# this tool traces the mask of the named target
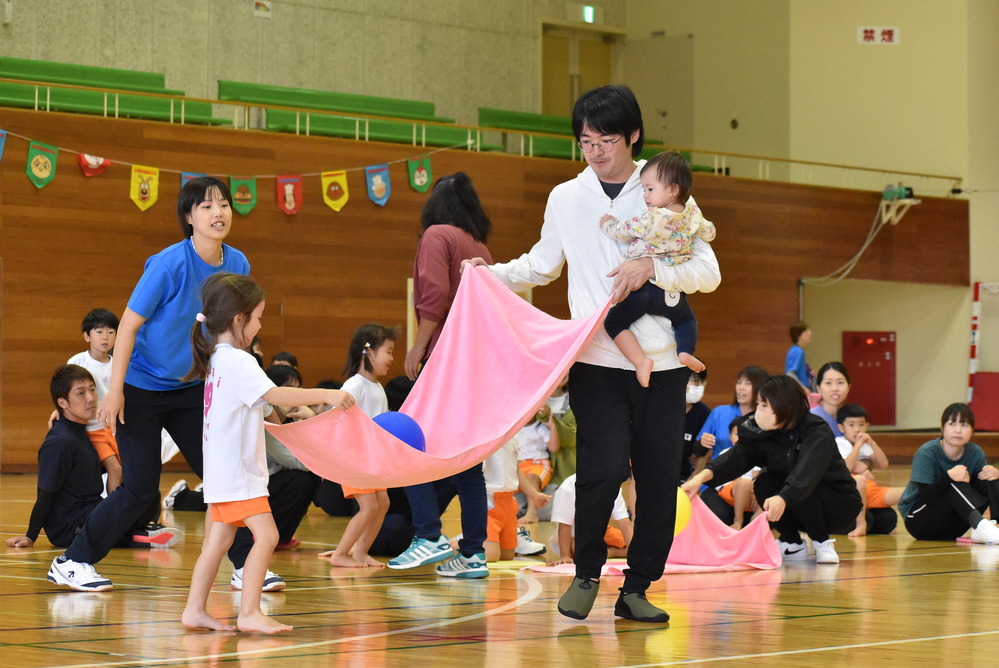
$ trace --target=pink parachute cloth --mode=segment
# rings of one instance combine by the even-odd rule
[[[772,535],[766,516],[762,514],[741,530],[737,531],[726,525],[707,507],[698,496],[691,500],[691,518],[686,528],[675,537],[665,568],[665,574],[694,573],[756,569],[764,570],[778,568],[783,560],[777,542]],[[548,573],[575,574],[574,564],[564,564],[550,567],[540,564],[522,569]],[[625,561],[612,561],[604,565],[601,575],[622,575],[627,565]]]
[[[400,411],[414,418],[424,431],[427,452],[417,451],[382,429],[355,406],[346,411],[331,410],[308,420],[282,425],[265,425],[272,435],[288,447],[305,466],[322,477],[354,487],[369,488],[398,487],[441,479],[478,464],[499,448],[532,418],[600,327],[611,303],[584,320],[560,320],[540,311],[508,289],[485,267],[466,268],[434,353]]]

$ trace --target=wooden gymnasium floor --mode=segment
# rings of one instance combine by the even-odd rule
[[[4,549],[0,578],[0,659],[5,666],[359,666],[643,666],[687,663],[764,666],[945,665],[994,666],[999,645],[998,547],[914,541],[906,534],[852,539],[837,537],[841,565],[789,564],[777,570],[670,576],[652,587],[648,597],[673,615],[669,628],[614,619],[615,578],[605,578],[594,612],[582,623],[559,616],[554,607],[569,577],[494,569],[487,580],[457,581],[437,577],[429,566],[412,571],[331,569],[315,556],[338,536],[346,520],[329,518],[313,507],[298,534],[304,543],[297,551],[276,553],[271,566],[290,583],[286,592],[262,595],[266,612],[296,627],[279,637],[185,631],[178,622],[202,530],[202,514],[179,512],[165,518],[185,530],[185,541],[170,550],[114,550],[98,570],[115,582],[113,592],[76,593],[49,584],[44,576],[55,551],[42,538],[33,549]],[[34,498],[34,475],[0,475],[0,527],[5,537],[23,532]],[[234,617],[239,595],[228,590],[229,572],[221,573],[209,603],[217,617]],[[908,472],[900,466],[883,475],[886,483],[902,485]],[[180,474],[164,474],[163,487],[167,490]],[[453,508],[444,530],[456,532]],[[546,538],[552,528],[541,524],[534,533]]]

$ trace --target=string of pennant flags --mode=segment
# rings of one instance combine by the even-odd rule
[[[303,177],[320,177],[324,202],[336,212],[341,211],[350,198],[347,173],[364,171],[368,197],[377,205],[384,206],[392,194],[389,165],[406,163],[410,186],[417,192],[427,192],[433,180],[431,156],[442,151],[468,147],[463,143],[435,149],[410,158],[397,159],[376,165],[310,173],[248,176],[229,176],[229,185],[233,200],[233,208],[242,215],[249,214],[257,204],[257,181],[274,179],[276,204],[283,213],[290,216],[299,213],[303,200]],[[0,161],[2,161],[8,135],[29,143],[25,170],[26,176],[37,188],[42,189],[55,179],[60,152],[74,154],[81,172],[87,177],[99,177],[113,163],[109,159],[44,143],[21,135],[0,129]],[[157,202],[161,172],[179,174],[182,186],[190,180],[207,174],[133,164],[120,161],[116,163],[131,168],[129,197],[141,211],[146,211]]]

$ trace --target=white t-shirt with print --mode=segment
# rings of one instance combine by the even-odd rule
[[[268,495],[268,478],[263,421],[263,395],[275,386],[250,354],[226,344],[218,344],[211,357],[209,374],[205,384],[203,439],[204,467],[204,495],[206,503],[246,500]]]

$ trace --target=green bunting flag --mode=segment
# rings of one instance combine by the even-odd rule
[[[252,177],[246,178],[238,178],[230,176],[230,189],[233,200],[233,208],[242,215],[246,215],[250,213],[257,203],[257,193],[256,178]]]
[[[27,176],[37,188],[42,188],[49,184],[55,177],[56,171],[58,148],[54,146],[32,141],[29,146],[27,158],[26,171]]]
[[[407,161],[410,183],[413,189],[419,192],[426,192],[430,187],[432,180],[432,173],[430,155],[425,157]]]

